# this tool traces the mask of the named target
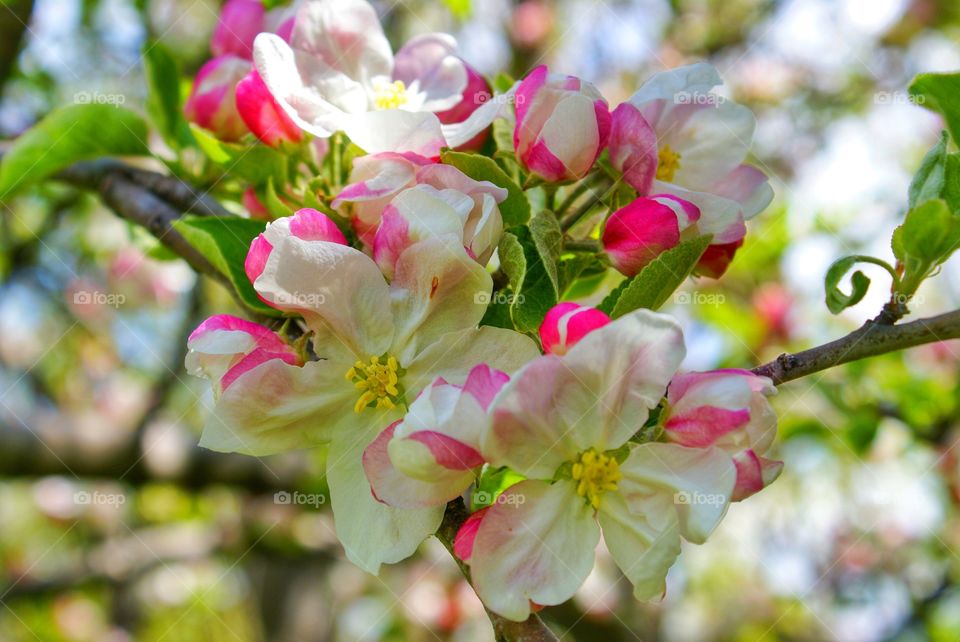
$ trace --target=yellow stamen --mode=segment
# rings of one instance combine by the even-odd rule
[[[373,356],[368,363],[358,360],[345,374],[345,379],[353,382],[354,387],[361,393],[354,407],[354,412],[359,413],[372,405],[380,409],[391,409],[395,407],[402,393],[399,387],[400,366],[396,358],[389,356],[381,364],[381,357]]]
[[[391,83],[379,82],[375,88],[374,100],[374,105],[377,110],[397,109],[408,102],[408,98],[407,89],[404,82],[399,79]]]
[[[681,155],[673,150],[669,145],[665,145],[658,151],[658,165],[656,175],[657,180],[669,182],[673,180],[678,169],[680,169],[680,163]]]
[[[622,475],[619,469],[619,464],[613,456],[597,452],[592,449],[582,452],[578,459],[573,465],[571,471],[571,476],[577,484],[577,493],[582,497],[595,509],[599,508],[601,495],[607,491],[616,490]]]

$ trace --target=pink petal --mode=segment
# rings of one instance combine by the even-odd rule
[[[211,40],[210,49],[216,55],[232,54],[252,61],[252,54],[253,42],[257,34],[264,30],[264,19],[265,13],[263,5],[259,0],[228,0],[224,5],[220,13],[217,26]]]
[[[253,284],[263,271],[273,247],[267,240],[263,234],[259,234],[252,242],[245,261],[244,265],[245,273]]]
[[[736,242],[718,245],[710,245],[700,259],[695,269],[697,275],[718,279],[723,275],[732,261],[737,251],[744,244],[742,239]]]
[[[280,359],[291,365],[301,365],[298,356],[290,351],[289,347],[285,345],[285,350],[281,352],[277,352],[264,349],[258,349],[253,351],[246,355],[230,368],[226,372],[220,382],[221,390],[224,391],[235,381],[242,375],[265,362],[275,359]]]
[[[326,241],[348,246],[346,238],[337,226],[327,215],[312,208],[302,208],[296,212],[290,220],[290,234],[304,240],[313,241]]]
[[[557,304],[549,310],[539,330],[542,345],[545,353],[560,355],[564,354],[574,345],[590,332],[609,323],[611,319],[603,311],[569,302]]]
[[[517,88],[515,95],[516,113],[516,122],[514,132],[514,145],[519,154],[522,148],[521,140],[535,138],[539,131],[528,132],[524,130],[524,125],[528,112],[534,101],[537,94],[546,82],[548,75],[548,69],[546,65],[540,65],[531,71],[521,82]]]
[[[612,116],[612,128],[609,145],[610,159],[614,167],[624,175],[624,180],[637,191],[643,197],[649,193],[656,175],[658,160],[658,149],[656,133],[643,117],[638,109],[629,103],[623,103],[614,110]]]
[[[470,515],[460,528],[455,536],[453,549],[456,556],[464,562],[468,562],[472,554],[474,542],[484,516],[490,508],[483,508]]]
[[[262,142],[275,147],[282,142],[296,143],[302,139],[302,132],[275,100],[257,71],[253,69],[236,87],[236,104],[240,115],[246,125]]]
[[[750,419],[750,413],[748,409],[742,409],[734,410],[709,406],[700,406],[679,416],[671,416],[664,426],[669,436],[670,440],[681,445],[691,447],[706,447],[712,445],[723,436],[746,425]]]
[[[509,380],[510,376],[501,371],[491,368],[485,364],[480,364],[471,369],[463,386],[463,390],[475,397],[484,410],[488,410],[491,403],[498,392]]]
[[[449,470],[469,470],[481,466],[485,461],[483,457],[478,451],[466,444],[448,435],[439,432],[419,430],[410,434],[408,438],[422,444],[427,447],[438,465]]]
[[[649,198],[639,198],[617,211],[607,220],[602,237],[604,248],[616,269],[628,276],[633,276],[663,252],[677,245],[680,240],[680,231],[677,215],[672,208]]]

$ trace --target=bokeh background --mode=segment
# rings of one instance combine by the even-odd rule
[[[211,399],[207,383],[186,376],[182,364],[186,336],[206,314],[233,310],[229,296],[218,285],[197,280],[183,264],[166,259],[147,235],[116,218],[91,196],[51,182],[0,206],[0,640],[139,642],[490,640],[493,636],[478,601],[438,542],[426,542],[419,555],[372,578],[347,563],[332,533],[320,450],[257,460],[202,451],[195,446]],[[875,284],[865,301],[835,318],[823,306],[823,275],[832,259],[863,251],[890,259],[889,237],[903,211],[910,177],[941,128],[936,117],[913,103],[904,89],[916,72],[960,70],[960,5],[954,0],[523,0],[375,1],[395,46],[414,34],[438,29],[456,34],[466,60],[488,75],[504,70],[517,77],[540,62],[595,82],[614,105],[627,97],[654,71],[702,59],[713,61],[727,82],[726,95],[752,107],[759,120],[753,160],[773,178],[776,202],[754,223],[731,271],[720,282],[701,280],[674,298],[668,308],[684,321],[690,348],[687,367],[747,366],[842,335],[878,312],[888,285],[881,270],[865,269]],[[661,604],[640,604],[605,556],[574,601],[545,613],[562,640],[899,641],[960,640],[960,460],[960,343],[952,341],[856,364],[783,386],[775,402],[781,418],[777,454],[787,463],[782,479],[759,495],[734,507],[707,545],[686,547]],[[103,95],[141,111],[145,92],[139,52],[148,39],[164,42],[190,74],[203,63],[219,7],[215,0],[1,0],[0,6],[0,139],[13,138],[55,106]],[[912,309],[917,315],[960,308],[960,262],[955,259],[922,288]]]

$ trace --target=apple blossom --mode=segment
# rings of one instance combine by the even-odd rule
[[[266,254],[266,261],[252,260],[255,289],[265,300],[278,309],[301,315],[312,339],[312,351],[320,360],[311,362],[309,387],[292,382],[298,401],[278,383],[263,381],[262,365],[240,375],[220,399],[202,435],[201,445],[215,450],[263,455],[330,442],[327,470],[337,533],[351,561],[375,574],[381,563],[405,559],[439,524],[443,508],[400,510],[375,501],[362,468],[362,453],[383,427],[403,417],[403,408],[436,377],[461,384],[474,364],[482,362],[509,373],[538,354],[534,342],[513,330],[477,326],[486,306],[477,303],[477,293],[491,292],[491,277],[466,252],[456,237],[431,238],[408,247],[398,259],[393,280],[388,284],[370,256],[339,242],[298,237],[298,221],[293,217],[270,223],[262,237],[269,247],[252,248],[250,253]],[[297,425],[280,434],[264,431],[257,421],[274,396],[285,400],[284,407],[308,408],[322,415],[324,420]],[[239,387],[243,396],[229,394]]]
[[[657,406],[685,352],[681,331],[672,318],[639,309],[588,334],[562,357],[546,354],[516,372],[494,401],[492,427],[482,436],[481,451],[492,466],[508,466],[528,479],[512,486],[484,513],[471,543],[467,532],[458,544],[461,551],[468,553],[474,587],[486,606],[503,616],[518,621],[528,618],[532,602],[541,605],[558,604],[570,598],[591,571],[600,530],[615,561],[634,586],[638,599],[662,594],[665,574],[679,552],[680,536],[697,543],[704,541],[725,513],[737,474],[730,457],[718,448],[694,448],[662,443],[631,444],[627,442],[644,424],[651,409]]]
[[[412,152],[434,157],[443,146],[456,147],[464,144],[488,126],[498,114],[500,106],[491,100],[461,122],[442,125],[435,113],[449,110],[461,102],[469,80],[465,65],[456,55],[456,41],[448,34],[425,34],[413,38],[394,55],[372,6],[364,0],[305,0],[298,8],[290,43],[275,34],[260,34],[253,45],[256,68],[280,105],[300,128],[318,137],[328,137],[337,131],[344,131],[354,143],[369,153],[385,151]]]
[[[303,240],[324,241],[347,245],[347,240],[333,221],[323,213],[310,208],[302,208],[290,217],[284,217],[268,224],[264,232],[259,235],[252,242],[244,264],[245,271],[252,284],[261,275],[275,244],[287,236],[294,236]]]
[[[600,310],[570,302],[564,302],[553,307],[546,314],[544,320],[539,329],[539,334],[544,352],[550,354],[563,355],[586,335],[596,329],[610,322],[610,317]]]
[[[213,54],[217,56],[228,54],[252,60],[252,45],[257,34],[265,30],[264,23],[266,12],[262,3],[258,0],[228,0],[222,7],[214,33],[211,39],[210,48]]]
[[[392,506],[405,507],[441,506],[463,493],[475,480],[477,470],[484,462],[479,442],[490,421],[487,411],[492,400],[509,378],[506,374],[481,363],[471,370],[461,387],[439,379],[423,391],[410,406],[404,419],[389,426],[365,450],[363,461],[372,492],[379,501]]]
[[[716,220],[709,220],[702,216],[701,210],[693,203],[669,194],[662,194],[649,197],[640,197],[613,213],[606,221],[601,239],[606,253],[614,267],[627,276],[635,275],[660,254],[674,247],[684,240],[708,234],[721,243],[709,247],[723,247],[723,243],[735,243],[742,239],[745,229],[742,221],[734,221],[730,226],[715,228]]]
[[[451,234],[461,239],[469,255],[482,265],[486,264],[496,248],[503,230],[503,223],[495,198],[487,192],[478,193],[475,199],[455,189],[438,189],[428,184],[421,184],[403,191],[392,200],[385,210],[374,240],[373,255],[384,274],[389,278],[393,277],[395,263],[404,250],[412,244],[427,238]]]
[[[507,198],[507,190],[487,181],[475,181],[453,166],[437,164],[414,154],[399,154],[387,152],[361,157],[356,160],[350,177],[351,183],[342,190],[333,201],[333,206],[351,217],[355,231],[367,246],[374,247],[377,230],[387,207],[395,197],[408,188],[418,185],[427,185],[442,191],[455,190],[472,201],[464,232],[465,238],[476,239],[478,243],[497,243],[502,228],[498,205]],[[486,251],[486,247],[480,252],[473,251],[478,256]]]
[[[514,132],[514,147],[518,160],[529,170],[546,181],[559,182],[582,178],[593,166],[596,160],[607,144],[611,126],[611,116],[606,102],[594,86],[575,77],[550,74],[546,66],[539,66],[520,82],[515,92],[516,120]]]
[[[235,98],[235,90],[237,83],[249,72],[249,63],[241,58],[227,54],[212,59],[203,65],[195,77],[193,86],[184,107],[186,119],[210,131],[220,140],[229,141],[236,141],[248,131],[237,109]]]
[[[776,436],[777,417],[766,398],[777,391],[769,378],[758,376],[746,370],[727,369],[708,372],[694,372],[676,375],[670,383],[666,408],[660,418],[666,437],[672,442],[691,447],[717,446],[732,456],[737,472],[737,479],[733,494],[734,501],[748,497],[773,482],[782,470],[783,462],[763,458]]]

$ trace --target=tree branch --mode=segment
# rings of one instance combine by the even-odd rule
[[[782,354],[773,361],[752,369],[755,374],[770,377],[777,385],[843,364],[920,345],[951,339],[960,338],[960,309],[946,314],[898,325],[892,325],[873,320],[846,336],[821,346],[793,354]]]

